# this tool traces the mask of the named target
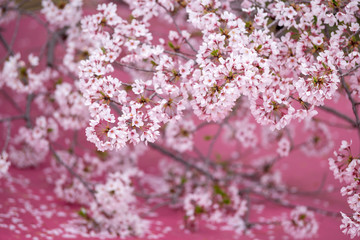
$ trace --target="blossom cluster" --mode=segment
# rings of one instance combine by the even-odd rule
[[[149,222],[143,219],[137,214],[135,202],[137,201],[133,195],[134,188],[131,185],[131,181],[130,177],[137,173],[136,172],[129,170],[122,173],[117,173],[109,174],[108,178],[105,184],[101,185],[97,185],[95,195],[97,199],[101,199],[101,203],[92,202],[89,211],[89,215],[96,226],[114,236],[119,236],[122,238],[133,235],[142,237],[149,227]]]
[[[326,24],[333,18],[342,18],[345,13],[333,15],[330,8],[319,1],[312,1],[309,6],[302,4],[297,5],[302,11],[297,11],[281,2],[269,6],[269,11],[273,10],[278,26],[297,29],[299,41],[292,38],[290,32],[279,39],[270,35],[271,31],[265,23],[270,16],[262,11],[256,15],[254,26],[249,27],[242,19],[229,10],[227,4],[222,4],[218,1],[189,1],[184,8],[193,27],[202,30],[202,38],[195,59],[185,53],[191,50],[187,45],[190,36],[187,31],[177,32],[169,31],[169,46],[172,51],[166,50],[164,44],[154,45],[151,41],[153,37],[149,30],[147,20],[163,11],[173,11],[174,3],[163,4],[153,2],[146,4],[136,2],[131,5],[134,16],[140,16],[144,18],[135,18],[128,22],[116,14],[115,4],[99,5],[97,14],[89,16],[82,21],[83,32],[100,43],[98,48],[93,51],[88,59],[81,62],[81,85],[93,119],[87,131],[88,139],[102,150],[111,149],[119,149],[129,142],[154,142],[159,134],[159,128],[170,120],[181,118],[183,110],[191,106],[193,113],[203,120],[212,121],[222,121],[235,106],[236,101],[241,96],[246,96],[250,103],[249,107],[257,122],[268,125],[274,129],[282,129],[294,119],[302,119],[314,116],[317,112],[313,107],[323,105],[325,99],[332,99],[340,81],[338,74],[339,69],[349,69],[359,62],[358,52],[354,51],[346,58],[339,54],[341,45],[352,32],[342,31],[358,9],[352,0],[345,8],[349,20],[339,23],[338,30],[334,31],[325,44],[324,34],[320,32],[322,23]],[[133,71],[134,81],[125,83],[110,75],[119,66],[140,71]],[[140,5],[146,9],[154,8],[149,12],[139,12]],[[183,47],[185,52],[176,58]],[[310,32],[302,31],[310,26]],[[277,19],[285,14],[285,18]]]
[[[46,156],[49,151],[49,141],[53,141],[57,140],[58,136],[58,126],[54,119],[51,118],[47,119],[43,116],[36,119],[35,126],[31,129],[23,126],[19,128],[17,135],[14,136],[12,140],[13,144],[9,148],[9,157],[12,163],[18,167],[25,168],[23,167],[35,166],[44,161]]]
[[[318,224],[314,216],[313,212],[307,210],[306,207],[300,206],[296,208],[290,213],[290,219],[282,223],[283,225],[284,230],[290,234],[294,239],[299,239],[310,238],[315,237],[318,230]]]
[[[345,184],[341,189],[342,196],[346,196],[348,204],[350,208],[353,212],[353,214],[349,216],[341,211],[342,219],[342,224],[340,227],[345,234],[349,234],[352,238],[360,236],[360,199],[359,194],[360,159],[352,154],[351,147],[352,143],[345,140],[343,140],[338,152],[334,151],[335,158],[329,158],[330,171],[331,169],[334,173],[334,177]]]

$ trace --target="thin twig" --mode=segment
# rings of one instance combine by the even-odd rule
[[[7,42],[3,38],[1,35],[1,41],[3,45],[4,45],[7,50],[7,53],[1,61],[1,63],[5,61],[9,56],[14,55],[13,48],[14,43],[17,36],[20,22],[21,15],[18,15],[16,21],[14,29],[14,33],[13,34],[10,42],[8,46]]]
[[[341,84],[343,88],[344,88],[350,102],[351,102],[353,114],[355,115],[356,121],[355,126],[357,129],[358,135],[360,139],[360,122],[357,110],[357,106],[356,103],[351,94],[351,92],[343,76],[340,76]],[[341,70],[339,70],[340,75],[342,74]]]
[[[176,29],[180,36],[182,35],[181,32],[181,31],[177,23],[176,24],[175,16],[165,8],[162,4],[157,1],[155,2],[166,11],[172,19],[174,26],[175,24]],[[187,44],[191,49],[193,52],[197,53],[197,51],[192,45],[185,37],[184,39]]]
[[[174,52],[166,50],[164,50],[164,52],[169,54],[178,56],[183,58],[187,60],[195,60],[191,58],[190,58],[179,52]]]
[[[332,114],[348,122],[354,127],[358,126],[357,125],[355,121],[346,115],[342,113],[341,113],[334,109],[326,106],[319,106],[320,109]]]
[[[356,103],[353,98],[351,94],[351,92],[344,79],[344,77],[340,77],[341,79],[341,83],[352,105],[352,109],[356,119],[356,124],[355,124],[358,128],[360,122],[356,107]],[[341,75],[341,70],[340,73]]]
[[[359,34],[360,33],[360,29],[358,29],[358,30],[348,37],[348,39],[352,40],[351,39],[351,38]]]
[[[203,122],[202,122],[197,126],[196,127],[192,132],[195,132],[204,127],[209,125],[216,124],[217,124],[216,122],[212,121],[209,122],[205,121]]]
[[[95,197],[95,192],[89,185],[86,181],[81,178],[83,177],[80,176],[70,167],[62,160],[53,147],[52,144],[49,144],[50,150],[54,156],[57,161],[58,162],[68,170],[68,171],[71,175],[79,180],[91,195],[97,203],[96,195]]]
[[[6,56],[10,55],[14,55],[14,53],[10,46],[9,45],[3,37],[1,33],[0,34],[0,41],[4,47],[7,51],[7,52]]]
[[[116,66],[117,65],[128,68],[133,69],[137,71],[147,72],[149,73],[153,73],[157,72],[155,70],[151,70],[139,68],[134,66],[123,64],[119,62],[114,62]]]
[[[211,142],[206,156],[207,163],[207,167],[209,165],[210,159],[213,149],[214,145],[216,141],[220,135],[224,124],[225,124],[225,119],[223,123],[219,125],[218,129]]]
[[[274,20],[273,22],[266,26],[269,30],[272,26],[273,26],[279,22],[279,20]]]
[[[12,97],[3,89],[1,89],[2,94],[4,95],[5,99],[9,101],[11,105],[13,105],[14,108],[20,113],[24,112],[23,111],[18,104],[14,101],[13,97]]]
[[[341,124],[332,122],[331,121],[327,121],[327,120],[314,117],[313,120],[316,121],[321,122],[329,126],[334,127],[348,129],[354,129],[354,126],[350,125]]]
[[[345,73],[341,74],[340,77],[344,77],[349,75],[355,71],[360,67],[360,65],[358,65],[356,66]]]
[[[6,130],[6,135],[5,142],[2,149],[2,152],[6,151],[8,145],[10,141],[11,133],[11,122],[6,123],[9,125],[7,127],[6,125],[7,132]]]
[[[118,107],[114,102],[110,102],[110,107],[116,111],[120,116],[123,114],[122,110],[118,108]]]
[[[265,225],[281,225],[281,221],[270,221],[268,222],[249,222],[248,224],[250,229],[251,228],[252,228],[258,225],[264,226]]]
[[[32,124],[30,116],[31,106],[32,101],[34,100],[35,96],[34,94],[30,94],[27,96],[27,100],[25,112],[25,117],[24,115],[26,122],[27,129],[28,128],[32,128]]]
[[[12,38],[10,44],[10,48],[13,48],[13,46],[17,37],[20,24],[21,15],[18,15],[16,21],[14,32],[12,36]]]
[[[294,141],[292,135],[291,137],[291,133],[288,127],[285,127],[284,130],[286,133],[290,141],[290,148],[291,150],[294,146]]]
[[[61,35],[66,33],[67,29],[67,27],[65,27],[61,29],[52,33],[50,32],[49,32],[51,35],[50,39],[47,42],[47,57],[46,61],[47,65],[48,66],[52,68],[54,67],[54,58],[55,48],[59,40],[61,40]]]
[[[17,116],[12,116],[0,119],[0,122],[10,122],[14,120],[23,119],[25,119],[25,115],[15,115]]]
[[[247,208],[245,213],[244,220],[246,228],[249,228],[250,227],[249,222],[250,213],[251,207],[251,203],[250,199],[249,192],[247,192],[245,193],[246,203],[246,208]]]
[[[336,217],[341,217],[341,215],[339,212],[335,212],[326,210],[311,206],[305,206],[307,209],[317,213],[321,214],[325,216]],[[293,209],[294,208],[298,207],[299,205],[294,204],[286,202],[280,199],[267,199],[269,200],[280,205],[284,207]]]

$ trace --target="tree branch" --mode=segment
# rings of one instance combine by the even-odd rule
[[[9,55],[14,55],[14,52],[13,51],[6,41],[3,37],[1,33],[0,34],[0,41],[4,47],[7,51],[7,55],[6,53],[7,57]]]
[[[350,123],[353,127],[357,127],[357,123],[352,119],[346,115],[342,113],[341,113],[334,109],[326,106],[319,106],[320,109],[332,114]]]
[[[154,143],[148,143],[148,144],[152,149],[156,150],[161,153],[184,165],[187,167],[191,168],[208,177],[210,180],[215,181],[217,180],[207,171],[185,160],[181,157],[173,153],[162,147],[161,146]]]
[[[30,116],[31,106],[32,101],[34,100],[35,96],[34,94],[29,94],[27,97],[27,101],[26,106],[25,113],[24,117],[26,121],[26,124],[27,128],[32,128],[33,125],[32,124]]]

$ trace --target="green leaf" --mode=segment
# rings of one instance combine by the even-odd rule
[[[211,53],[212,56],[217,57],[219,56],[219,49],[214,49]]]
[[[216,195],[217,194],[222,196],[227,194],[221,189],[219,185],[215,184],[213,187],[213,189]]]
[[[336,0],[332,0],[332,5],[333,3],[334,7],[338,7],[339,5],[337,1]]]
[[[130,85],[123,85],[124,90],[127,92],[131,91],[132,90],[132,86]]]
[[[187,179],[184,175],[183,177],[182,175],[180,184],[183,185],[187,182]]]
[[[229,205],[231,202],[230,198],[226,197],[225,199],[223,196],[223,202],[225,205]]]
[[[78,212],[78,215],[88,221],[91,220],[91,219],[87,213],[85,208],[82,207]]]
[[[169,41],[168,44],[171,49],[175,49],[175,47],[171,41]]]
[[[152,60],[150,61],[152,65],[156,67],[157,66],[159,65],[154,61]]]
[[[317,18],[318,17],[314,15],[313,18],[313,25],[316,25],[318,20]]]
[[[27,69],[26,67],[20,67],[18,70],[19,77],[20,81],[24,84],[23,85],[27,86],[29,83]]]
[[[195,208],[195,214],[200,214],[205,212],[203,208],[203,207],[196,205]]]
[[[210,135],[206,135],[205,137],[204,135],[204,140],[207,141],[211,140],[212,138],[212,136]]]
[[[230,197],[229,197],[227,193],[223,191],[219,185],[215,184],[213,187],[214,193],[221,196],[222,198],[222,203],[227,205],[231,203]]]
[[[55,85],[59,85],[63,83],[63,79],[62,78],[58,78],[58,79],[55,83]]]
[[[98,157],[102,160],[105,160],[107,158],[108,154],[108,152],[104,151],[104,152],[96,150],[95,152]]]

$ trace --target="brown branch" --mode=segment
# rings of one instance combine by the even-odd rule
[[[10,122],[14,120],[23,119],[27,118],[24,116],[26,115],[15,115],[17,116],[12,116],[0,119],[0,122]]]
[[[349,75],[355,71],[360,67],[360,65],[358,65],[356,66],[348,71],[348,72],[341,74],[340,77],[344,77]]]
[[[360,139],[360,123],[359,116],[357,110],[357,105],[351,94],[351,92],[343,76],[340,75],[342,74],[341,70],[339,70],[341,83],[342,87],[344,88],[350,102],[351,102],[353,114],[355,115],[356,121],[355,126],[357,129],[358,135]]]
[[[55,48],[59,40],[61,40],[61,37],[64,33],[65,35],[68,28],[66,27],[65,27],[61,29],[52,33],[51,32],[51,36],[47,43],[47,61],[46,59],[47,66],[51,67],[52,69],[54,66],[54,56]]]
[[[208,177],[210,180],[215,181],[217,180],[207,171],[185,160],[182,157],[171,152],[159,145],[154,143],[148,143],[148,144],[152,149],[156,150],[161,153],[184,165],[187,167],[191,168]]]
[[[0,34],[0,41],[6,50],[7,52],[6,56],[13,55],[14,55],[14,53],[12,49],[3,37],[1,33]]]
[[[344,79],[344,77],[341,77],[341,83],[352,105],[352,109],[356,119],[356,127],[359,127],[359,124],[360,122],[356,107],[356,103],[353,98],[352,98],[350,89],[349,88]]]
[[[320,109],[327,112],[332,114],[350,123],[353,127],[357,127],[357,123],[352,119],[346,115],[342,113],[341,113],[334,109],[326,106],[319,106]]]

